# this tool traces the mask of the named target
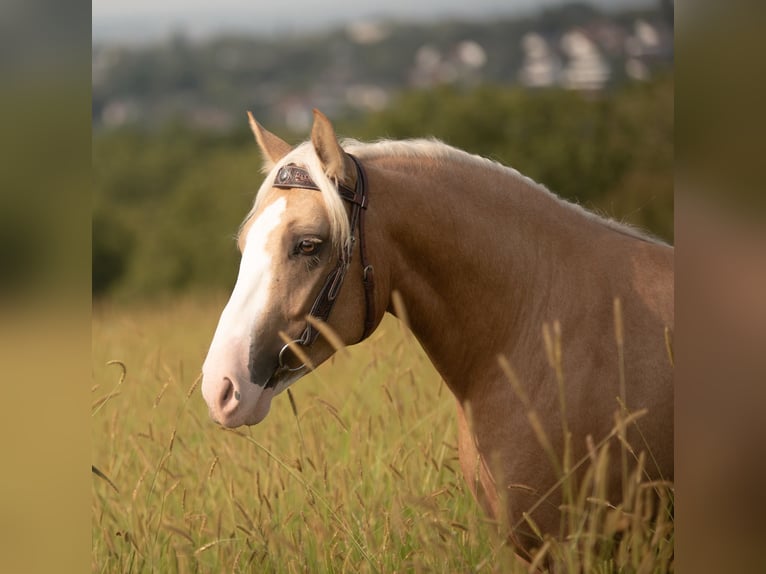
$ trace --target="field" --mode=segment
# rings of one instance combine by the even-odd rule
[[[92,572],[523,572],[503,543],[502,526],[489,521],[475,504],[459,470],[453,398],[408,331],[389,316],[367,342],[342,352],[292,387],[292,396],[280,395],[262,425],[229,432],[211,423],[199,387],[199,372],[225,297],[189,298],[162,305],[131,306],[95,305],[93,315],[92,461],[94,469],[92,495]],[[562,540],[540,540],[545,555],[564,572],[672,572],[673,554],[672,488],[642,483],[640,469],[631,475],[628,501],[616,509],[598,505],[597,483],[605,452],[594,450],[588,479],[575,492]],[[652,493],[661,495],[660,512],[652,512]]]

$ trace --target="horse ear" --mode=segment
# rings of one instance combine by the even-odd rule
[[[328,118],[323,113],[314,108],[314,122],[311,135],[311,140],[315,150],[328,176],[342,182],[347,174],[347,162],[346,155],[338,142],[334,129]]]
[[[264,157],[264,162],[263,171],[269,172],[277,162],[291,151],[291,146],[277,136],[263,128],[254,118],[252,114],[248,111],[249,124]]]

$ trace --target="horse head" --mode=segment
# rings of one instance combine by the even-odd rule
[[[259,125],[250,114],[250,125],[264,157],[264,170],[268,172],[251,211],[241,227],[238,239],[241,261],[236,285],[222,313],[203,367],[202,392],[212,418],[225,427],[257,424],[267,415],[273,398],[333,354],[335,349],[325,337],[320,337],[315,325],[326,321],[343,344],[355,343],[371,331],[369,294],[364,285],[364,258],[362,227],[358,222],[366,206],[365,189],[354,199],[364,179],[362,168],[340,146],[332,126],[325,116],[316,111],[310,140],[293,149],[285,142]],[[354,237],[357,224],[361,233]]]

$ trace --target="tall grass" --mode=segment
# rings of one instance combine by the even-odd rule
[[[199,390],[199,370],[224,299],[203,302],[188,299],[160,307],[96,307],[93,322],[93,466],[103,476],[93,475],[92,522],[93,572],[527,572],[504,545],[503,527],[486,519],[466,487],[458,465],[454,400],[410,334],[389,317],[366,343],[340,352],[328,363],[293,386],[291,395],[277,398],[267,419],[258,426],[228,432],[211,423]],[[618,507],[606,505],[603,479],[608,461],[607,441],[619,439],[617,429],[611,439],[595,437],[587,461],[565,461],[560,472],[567,492],[561,538],[541,538],[537,566],[552,565],[564,572],[663,572],[672,569],[673,521],[666,509],[672,505],[672,489],[645,481],[642,473],[643,457],[637,454],[626,484],[626,500]],[[577,465],[588,468],[578,485],[568,472]]]

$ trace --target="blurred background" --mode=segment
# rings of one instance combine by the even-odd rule
[[[92,11],[93,296],[99,299],[134,300],[231,289],[239,259],[232,239],[260,184],[260,157],[247,127],[245,111],[250,109],[261,123],[293,144],[308,138],[312,108],[319,108],[334,121],[339,135],[363,139],[435,136],[452,145],[509,164],[567,199],[645,228],[668,241],[673,241],[673,199],[674,57],[672,0],[603,0],[586,3],[481,0],[366,3],[296,1],[290,4],[225,1],[211,5],[203,2],[93,1]]]

